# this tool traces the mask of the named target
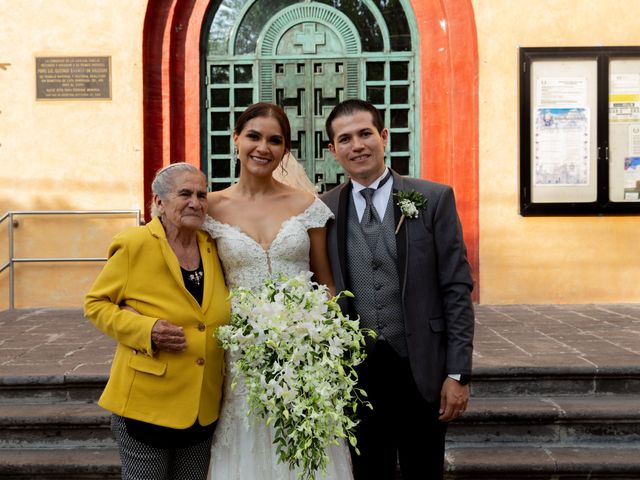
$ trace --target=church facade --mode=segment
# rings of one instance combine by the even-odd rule
[[[339,100],[357,97],[369,99],[383,111],[390,134],[387,163],[400,173],[447,183],[454,187],[474,275],[476,301],[489,304],[530,303],[611,303],[640,301],[640,291],[633,280],[640,274],[640,260],[635,253],[638,220],[634,215],[522,216],[520,209],[520,49],[524,47],[633,46],[637,22],[629,13],[640,7],[640,0],[617,2],[593,0],[587,10],[581,0],[515,2],[509,0],[153,0],[138,2],[94,1],[3,3],[0,7],[0,140],[0,216],[17,211],[111,211],[105,215],[15,215],[0,224],[0,268],[8,259],[5,253],[12,249],[15,258],[70,257],[103,257],[112,235],[136,221],[135,214],[113,212],[145,211],[150,200],[149,185],[156,169],[174,161],[188,161],[205,171],[211,191],[225,187],[239,175],[230,139],[236,116],[254,101],[273,101],[285,107],[293,127],[293,153],[321,192],[343,181],[345,176],[328,152],[323,119]],[[78,306],[102,263],[94,262],[15,262],[12,277],[15,307]],[[9,292],[9,268],[0,273],[0,290]],[[8,308],[8,295],[3,293],[0,308]]]

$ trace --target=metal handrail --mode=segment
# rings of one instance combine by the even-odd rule
[[[134,215],[136,219],[137,225],[141,225],[141,212],[138,210],[92,210],[75,211],[69,210],[40,210],[36,211],[9,211],[0,218],[0,224],[9,218],[8,231],[9,260],[0,267],[0,274],[9,267],[9,308],[14,310],[14,264],[19,263],[67,262],[89,262],[106,261],[106,257],[41,257],[37,258],[21,257],[14,257],[14,216],[20,216],[51,215],[88,215],[92,216],[103,215]]]

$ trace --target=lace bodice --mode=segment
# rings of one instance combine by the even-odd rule
[[[333,215],[327,206],[318,198],[303,212],[284,221],[268,249],[264,249],[261,245],[239,228],[207,217],[202,228],[210,234],[216,241],[218,252],[229,288],[237,286],[252,288],[261,285],[266,276],[272,273],[281,273],[292,276],[309,269],[309,256],[310,242],[307,229],[323,227]]]

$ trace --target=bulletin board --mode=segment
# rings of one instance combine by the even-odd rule
[[[609,197],[612,202],[638,202],[640,198],[640,58],[621,58],[610,61],[609,102]]]
[[[520,52],[520,210],[522,215],[569,215],[640,214],[640,48],[632,47],[579,47],[575,48],[522,48]]]

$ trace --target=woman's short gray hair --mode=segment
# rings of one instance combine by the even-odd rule
[[[206,183],[206,177],[197,167],[185,162],[177,162],[164,167],[157,171],[154,179],[151,185],[152,193],[165,200],[167,195],[171,192],[174,187],[174,179],[176,174],[181,173],[187,173],[200,174]],[[159,212],[155,204],[152,199],[150,209],[151,217],[155,217],[159,215]]]

